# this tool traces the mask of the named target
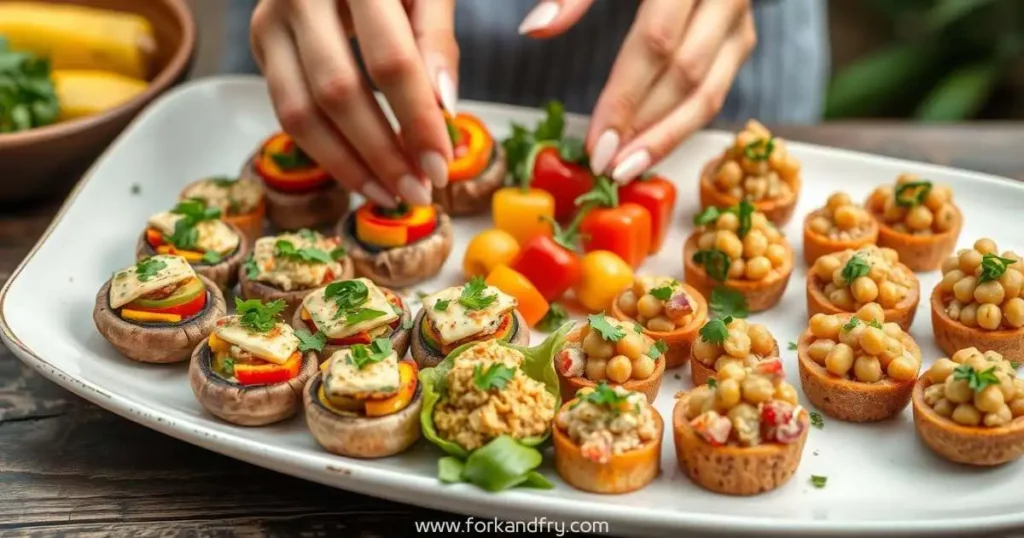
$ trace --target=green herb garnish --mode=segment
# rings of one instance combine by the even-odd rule
[[[849,332],[855,329],[860,323],[860,319],[855,316],[851,317],[849,321],[840,328],[844,332]]]
[[[870,270],[870,266],[862,256],[858,255],[853,255],[844,266],[841,272],[841,276],[848,286],[851,285],[854,280],[861,277],[867,276]]]
[[[309,263],[318,263],[325,264],[333,262],[334,260],[329,253],[321,249],[312,247],[296,248],[294,244],[287,240],[280,239],[275,242],[274,253],[275,257]]]
[[[292,144],[288,151],[280,153],[273,153],[269,156],[279,168],[284,171],[307,169],[317,166],[315,162],[300,148],[296,144]]]
[[[716,388],[717,384],[717,380],[714,378],[709,378],[707,381],[706,385],[710,388],[712,389]]]
[[[811,484],[816,488],[820,489],[825,487],[827,482],[827,477],[818,475],[811,475],[810,480]]]
[[[913,207],[923,204],[928,195],[932,189],[932,183],[928,181],[917,181],[915,182],[909,182],[896,186],[894,194],[894,200],[897,205],[903,207]]]
[[[307,329],[299,329],[294,332],[299,341],[298,349],[302,352],[311,351],[322,351],[326,343],[327,338],[325,334],[319,331],[312,334]]]
[[[380,317],[385,316],[386,312],[374,309],[364,308],[359,308],[345,314],[345,324],[352,325]]]
[[[733,318],[727,317],[724,319],[713,319],[708,321],[699,331],[700,337],[702,341],[714,344],[722,344],[728,336],[728,324],[731,323]]]
[[[673,288],[670,286],[663,286],[661,287],[653,288],[648,292],[657,299],[663,301],[669,300],[673,293]]]
[[[627,402],[628,398],[628,394],[621,394],[611,387],[605,381],[601,381],[595,388],[584,395],[580,398],[580,402],[586,402],[598,406],[607,408],[614,412],[620,411],[623,403]]]
[[[798,345],[797,342],[791,341],[788,344],[788,349],[791,350],[796,350],[798,349]]]
[[[609,322],[606,318],[604,312],[600,312],[602,313],[589,315],[588,320],[591,330],[595,330],[599,333],[603,340],[611,342],[617,342],[625,336],[625,331],[618,326]]]
[[[214,265],[220,263],[223,259],[221,255],[215,251],[206,251],[201,260],[204,264]]]
[[[746,158],[751,161],[767,161],[775,150],[775,137],[769,138],[756,140],[749,143],[743,148],[743,153]]]
[[[50,60],[27,53],[10,51],[5,40],[0,36],[0,133],[18,132],[55,123],[59,119],[60,105],[51,76],[51,65]]]
[[[349,359],[359,370],[368,365],[380,362],[389,356],[392,352],[391,341],[387,338],[376,338],[368,345],[357,344],[350,347]]]
[[[437,300],[434,304],[433,310],[437,311],[446,311],[449,306],[451,300]]]
[[[871,327],[878,328],[876,329],[884,330],[884,326],[883,325],[880,321],[876,320],[872,320],[867,323]]]
[[[232,357],[227,357],[219,361],[220,369],[222,374],[229,378],[234,377],[235,373],[234,369],[235,361]]]
[[[810,419],[811,426],[821,429],[824,427],[824,421],[822,416],[818,411],[813,411],[809,413]]]
[[[211,220],[215,220],[221,217],[221,210],[216,207],[209,207],[203,199],[191,198],[179,202],[170,212],[177,215],[181,215],[190,221],[193,225],[203,221]]]
[[[737,215],[739,220],[739,226],[737,230],[738,237],[742,239],[747,235],[752,228],[752,216],[755,210],[754,205],[744,198],[733,209]]]
[[[210,183],[220,188],[227,188],[231,187],[236,184],[238,178],[226,176],[215,176],[210,178],[209,179]]]
[[[695,226],[702,226],[715,223],[722,213],[716,206],[710,206],[701,212],[695,215],[693,221]]]
[[[963,364],[954,369],[954,378],[957,380],[966,380],[970,389],[975,392],[980,392],[990,385],[998,385],[1000,382],[995,372],[995,367],[991,367],[983,371],[979,371],[966,364]]]
[[[246,259],[243,265],[243,269],[248,279],[252,280],[257,278],[259,276],[260,270],[258,265],[255,260],[253,255],[251,253]]]
[[[140,261],[136,265],[136,276],[140,282],[146,282],[156,277],[159,272],[167,267],[167,263],[162,260],[151,257]]]
[[[726,318],[746,318],[749,314],[749,309],[746,299],[741,293],[723,286],[720,286],[713,289],[709,300],[709,309],[714,317],[721,319]]]
[[[662,356],[668,348],[667,344],[661,340],[657,340],[654,344],[648,351],[647,355],[653,359],[656,359]]]
[[[331,259],[337,261],[343,259],[347,254],[347,250],[342,246],[338,246],[330,251],[329,256]]]
[[[502,390],[513,377],[515,373],[516,369],[501,363],[492,363],[485,371],[480,363],[475,365],[473,378],[475,386],[480,390],[486,391],[494,388]]]
[[[552,302],[549,307],[549,310],[536,326],[537,330],[548,333],[553,332],[563,325],[568,319],[568,313],[562,305],[556,302]]]
[[[720,250],[712,248],[699,250],[693,254],[693,262],[704,267],[706,273],[713,279],[719,282],[726,282],[732,262],[728,255]]]
[[[471,279],[463,289],[458,302],[468,310],[482,310],[488,307],[497,301],[498,297],[496,294],[486,295],[482,294],[487,290],[487,285],[483,277],[477,276]]]
[[[280,320],[280,314],[286,307],[286,303],[281,299],[265,303],[257,299],[245,300],[235,297],[235,308],[241,326],[251,332],[264,333],[271,331]]]
[[[981,272],[978,278],[978,283],[993,281],[1000,279],[1010,265],[1014,264],[1017,260],[1001,257],[995,254],[990,253],[983,256],[981,264]]]
[[[367,302],[369,295],[369,291],[367,287],[363,282],[356,280],[348,280],[330,283],[324,290],[324,296],[326,300],[333,301],[337,308],[335,318],[351,313]]]

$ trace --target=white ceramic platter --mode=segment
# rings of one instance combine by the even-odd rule
[[[620,497],[582,494],[560,481],[548,462],[542,470],[557,483],[553,491],[519,490],[493,495],[466,485],[444,486],[435,480],[435,462],[441,453],[423,440],[405,455],[377,461],[360,461],[333,456],[321,450],[307,431],[302,416],[274,427],[244,428],[223,423],[202,410],[188,386],[185,364],[162,367],[135,363],[120,356],[95,330],[91,317],[95,292],[115,269],[131,264],[135,239],[147,216],[171,204],[183,185],[201,176],[234,173],[256,145],[277,127],[262,80],[254,78],[218,78],[196,82],[180,88],[155,103],[115,142],[74,192],[47,233],[8,282],[0,296],[0,319],[4,342],[27,363],[53,381],[100,406],[169,435],[254,464],[329,485],[404,502],[483,517],[609,521],[611,534],[676,535],[681,531],[787,535],[800,534],[934,534],[997,529],[1024,523],[1019,498],[1024,485],[1024,465],[1017,463],[989,471],[955,466],[930,453],[916,438],[909,408],[893,420],[871,425],[853,425],[826,418],[824,428],[811,430],[799,470],[785,487],[756,497],[735,498],[711,494],[694,485],[677,469],[670,432],[664,441],[661,476],[645,490]],[[795,143],[790,149],[803,163],[805,180],[796,219],[784,230],[799,252],[801,216],[820,205],[831,192],[844,189],[860,199],[881,182],[891,182],[899,172],[912,171],[951,186],[967,220],[960,240],[965,246],[981,235],[993,236],[1002,248],[1021,250],[1021,232],[1010,227],[1024,193],[1024,185],[981,174]],[[731,141],[728,133],[706,132],[694,136],[658,168],[679,183],[680,194],[675,221],[664,249],[645,264],[641,271],[682,277],[681,247],[696,208],[697,178],[701,165]],[[799,387],[794,353],[784,344],[797,338],[806,323],[803,267],[799,264],[782,303],[752,320],[766,323],[781,344],[790,382]],[[431,291],[459,283],[462,253],[469,238],[490,224],[489,217],[457,220],[453,253],[439,277],[416,288]],[[465,103],[463,108],[479,115],[499,138],[505,135],[510,121],[534,123],[536,111],[503,106]],[[927,301],[922,301],[912,333],[921,345],[928,365],[940,355],[932,339]],[[667,374],[656,408],[669,417],[674,392],[689,388],[687,367]],[[938,279],[938,272],[920,276],[925,298]],[[828,476],[827,487],[817,490],[808,482],[811,474]],[[570,128],[579,134],[585,119],[571,117]]]

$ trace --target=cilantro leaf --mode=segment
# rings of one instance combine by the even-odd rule
[[[738,237],[742,239],[747,235],[752,228],[752,216],[755,210],[754,204],[743,198],[733,209],[737,215],[739,220],[739,226],[737,232]]]
[[[877,320],[872,320],[868,322],[868,326],[876,328],[881,330],[884,329],[883,323]]]
[[[749,143],[743,148],[743,153],[746,158],[751,161],[768,161],[775,148],[775,138],[771,137],[767,139],[759,139]]]
[[[653,359],[656,359],[662,356],[668,348],[667,344],[661,340],[657,340],[654,344],[648,351],[647,355]]]
[[[311,247],[298,248],[290,241],[281,239],[275,242],[274,253],[275,257],[309,263],[317,263],[326,264],[334,261],[330,254],[322,249]]]
[[[932,183],[929,181],[916,181],[914,182],[907,182],[897,186],[894,193],[894,200],[897,205],[903,207],[913,207],[923,204],[928,195],[932,189]]]
[[[168,266],[163,260],[151,257],[140,261],[136,265],[136,273],[137,277],[140,282],[146,282],[154,278],[162,270]]]
[[[469,283],[464,286],[458,302],[468,310],[482,310],[488,307],[497,301],[498,297],[496,294],[486,295],[482,294],[487,290],[487,285],[483,277],[477,276],[471,279]]]
[[[387,338],[376,338],[368,345],[357,344],[350,347],[349,359],[358,369],[362,369],[368,365],[380,362],[389,356],[392,352],[391,340]]]
[[[652,288],[648,293],[653,296],[657,299],[663,301],[669,300],[673,293],[673,288],[670,286],[661,286],[663,287]]]
[[[977,370],[968,365],[964,364],[954,369],[954,376],[956,380],[966,380],[970,389],[975,392],[980,392],[990,385],[999,385],[999,380],[995,373],[995,368],[994,366],[982,371]]]
[[[625,331],[616,325],[609,322],[606,318],[604,312],[600,312],[602,313],[589,315],[588,320],[591,330],[596,330],[605,341],[616,342],[625,336]]]
[[[791,350],[796,350],[798,349],[798,345],[797,342],[794,342],[792,341],[788,343],[788,349]]]
[[[622,411],[622,404],[626,402],[628,398],[628,394],[621,394],[612,387],[608,385],[605,381],[601,381],[593,390],[580,397],[580,402],[586,402],[601,407],[603,407],[615,413]]]
[[[749,314],[749,309],[746,298],[740,293],[736,291],[722,286],[713,289],[709,300],[709,308],[713,316],[720,319],[725,318],[746,318]]]
[[[357,309],[367,302],[369,295],[369,291],[367,287],[363,282],[356,280],[346,280],[342,281],[333,282],[324,289],[324,296],[326,300],[334,302],[338,310],[335,314],[335,318],[340,317]]]
[[[189,250],[196,249],[199,237],[198,231],[190,220],[186,217],[175,222],[174,229],[171,235],[165,235],[164,240],[177,248],[184,250]]]
[[[325,334],[319,331],[313,334],[311,334],[307,329],[299,329],[294,333],[299,340],[298,350],[302,352],[311,351],[322,351],[326,343],[327,338]]]
[[[1010,265],[1014,264],[1017,260],[1009,258],[1004,258],[994,254],[988,253],[983,256],[981,264],[981,273],[978,278],[978,283],[993,281],[1000,279]]]
[[[813,411],[809,413],[810,418],[810,422],[812,426],[822,430],[824,426],[824,421],[822,416],[818,411]]]
[[[694,216],[693,222],[695,226],[702,226],[715,223],[721,214],[722,213],[716,206],[708,206],[706,209]]]
[[[724,319],[711,319],[700,329],[699,333],[702,341],[714,344],[722,344],[728,336],[728,325],[732,320],[731,316]]]
[[[212,265],[219,264],[223,259],[221,255],[215,251],[208,251],[203,254],[202,261],[203,263]]]
[[[827,482],[827,476],[811,475],[810,480],[812,485],[816,488],[820,489],[825,487]]]
[[[555,331],[565,323],[568,319],[568,313],[562,305],[556,302],[550,304],[548,312],[545,315],[538,323],[536,327],[539,331],[550,333]]]
[[[245,300],[235,297],[235,307],[239,320],[240,325],[251,332],[264,333],[271,331],[280,320],[280,314],[286,307],[286,303],[281,299],[265,303],[257,299]]]
[[[693,258],[695,264],[702,265],[709,277],[719,282],[725,282],[728,277],[728,273],[732,262],[728,255],[717,249],[702,249],[694,253]]]
[[[434,304],[434,311],[446,311],[449,306],[451,300],[437,300]]]
[[[840,328],[844,332],[849,332],[855,329],[861,322],[861,320],[855,316],[851,317],[849,321]]]
[[[347,325],[351,325],[380,317],[385,316],[386,312],[374,309],[364,308],[359,308],[346,313],[344,321]]]
[[[502,390],[513,377],[515,373],[515,368],[501,363],[492,363],[485,371],[481,363],[475,364],[473,377],[474,385],[480,390],[486,391],[494,388]]]
[[[862,277],[867,276],[870,270],[870,266],[864,258],[861,255],[857,254],[850,258],[844,266],[841,272],[841,276],[848,286],[852,284],[855,279]]]
[[[255,279],[259,276],[260,270],[258,265],[255,260],[253,255],[251,253],[246,259],[243,264],[243,268],[245,272],[247,278],[251,280]]]
[[[212,207],[208,206],[205,200],[197,198],[190,198],[185,200],[181,200],[170,212],[177,215],[181,215],[193,225],[203,221],[220,219],[221,215],[221,210],[216,207]]]

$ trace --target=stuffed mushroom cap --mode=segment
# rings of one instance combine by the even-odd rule
[[[354,263],[356,274],[368,277],[379,284],[393,288],[407,287],[428,279],[438,274],[451,251],[453,242],[453,234],[450,217],[438,207],[437,214],[438,221],[436,229],[427,237],[414,243],[400,247],[381,249],[362,243],[355,236],[354,212],[350,214],[339,223],[338,234],[347,253]]]
[[[236,249],[222,258],[220,262],[214,264],[200,263],[192,263],[194,270],[199,274],[206,277],[223,290],[231,290],[237,282],[238,271],[249,253],[249,245],[240,229],[234,224],[223,222],[239,239],[239,243]],[[136,245],[136,260],[140,261],[146,258],[153,256],[157,253],[147,239],[144,229]]]
[[[411,312],[408,305],[403,300],[403,311],[396,326],[389,336],[392,348],[399,358],[405,357],[409,350],[412,332],[415,327],[409,328],[412,318]],[[293,329],[313,332],[302,317],[301,301],[298,308],[297,306],[289,319]],[[336,352],[349,346],[336,345],[327,343],[318,354],[321,359],[321,363]]]
[[[325,186],[308,192],[288,192],[277,190],[265,184],[266,214],[268,220],[273,227],[279,230],[317,229],[332,225],[348,211],[350,204],[350,194],[336,181]],[[247,162],[241,173],[242,178],[258,180],[263,184],[263,179],[256,169],[255,162],[259,155],[258,150]]]

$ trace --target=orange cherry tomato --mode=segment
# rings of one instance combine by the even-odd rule
[[[499,229],[488,229],[476,235],[467,246],[463,262],[463,269],[465,277],[469,279],[475,276],[481,276],[485,277],[497,266],[511,264],[521,250],[516,238],[507,232]]]

